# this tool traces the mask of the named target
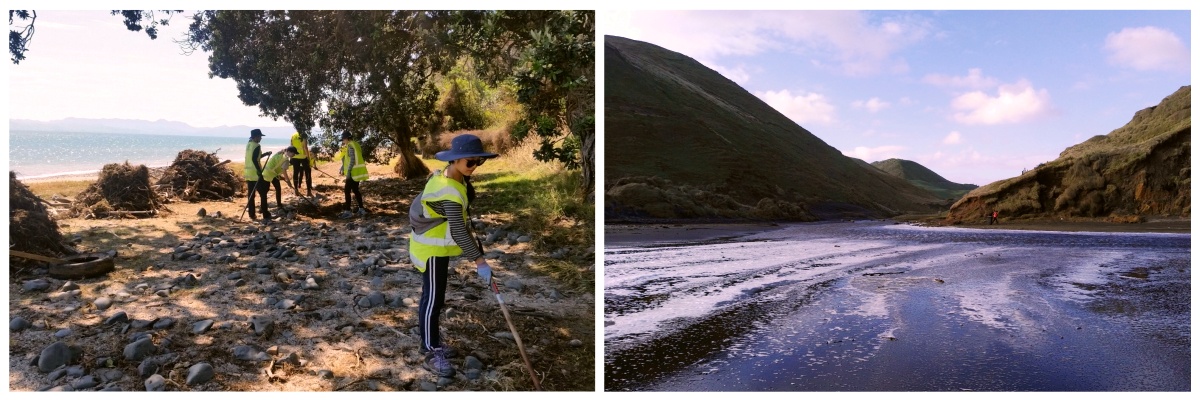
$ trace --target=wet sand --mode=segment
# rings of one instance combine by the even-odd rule
[[[765,225],[670,225],[606,228],[606,237],[644,242],[609,242],[605,254],[605,391],[613,391],[1157,391],[1186,391],[1190,386],[1190,234],[1118,235],[1092,231],[1103,224],[1056,225],[1056,232],[1017,231],[1011,224],[984,229],[928,228],[890,222],[862,222]],[[645,245],[646,238],[684,242],[670,246]],[[747,233],[742,239],[695,241],[688,238],[717,239]]]
[[[773,223],[681,223],[629,224],[606,224],[604,228],[604,239],[606,244],[623,245],[663,242],[701,242],[722,239],[728,239],[778,229],[785,225]],[[1042,220],[1008,221],[993,225],[979,224],[946,226],[956,228],[1043,231],[1056,232],[1117,232],[1140,233],[1190,233],[1191,227],[1190,219],[1160,219],[1139,223],[1118,223],[1098,221],[1058,221]],[[889,221],[896,224],[907,224],[908,222]],[[938,226],[917,223],[918,225],[934,227]],[[818,222],[813,224],[822,224],[834,222]]]

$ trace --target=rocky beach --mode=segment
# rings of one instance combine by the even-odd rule
[[[458,372],[453,378],[439,378],[423,368],[415,326],[422,279],[407,257],[407,203],[421,183],[378,178],[363,185],[371,214],[345,219],[335,217],[342,192],[331,179],[316,173],[315,198],[295,197],[285,185],[283,213],[270,206],[279,218],[267,226],[240,215],[245,197],[225,201],[175,202],[153,218],[58,219],[62,236],[82,252],[115,252],[115,270],[99,277],[61,280],[48,275],[45,263],[23,263],[10,269],[9,300],[10,336],[9,391],[270,391],[533,390],[532,380],[494,294],[465,263],[453,265],[442,325],[444,340],[458,353],[450,359]],[[494,269],[500,292],[543,390],[594,390],[595,294],[572,289],[537,271],[546,262],[576,263],[580,269],[593,269],[590,249],[534,250],[530,232],[515,231],[496,215],[480,214],[473,222]]]

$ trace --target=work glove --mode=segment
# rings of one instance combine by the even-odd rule
[[[273,153],[270,151],[266,151],[268,152],[261,153],[260,157],[265,157],[270,155]]]
[[[485,261],[477,265],[477,272],[479,275],[485,286],[490,286],[491,282],[492,274],[490,266]]]

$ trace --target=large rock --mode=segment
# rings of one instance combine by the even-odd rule
[[[77,346],[71,346],[61,342],[55,342],[42,350],[38,358],[37,365],[40,372],[49,372],[54,370],[61,366],[71,363],[77,360],[83,351]]]

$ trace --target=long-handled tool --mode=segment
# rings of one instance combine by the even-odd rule
[[[284,182],[297,193],[300,192],[295,187],[290,181],[290,179],[285,179]],[[300,196],[296,196],[299,197],[304,198],[309,204],[314,206],[315,208],[319,210],[320,206],[312,202],[313,201],[307,198],[308,197]]]
[[[332,176],[314,167],[312,169],[332,179],[334,179],[335,183],[341,179]]]
[[[495,280],[491,280],[491,287],[499,304],[508,326],[518,347],[521,356],[525,364],[527,371],[530,375],[535,390],[541,391],[540,385],[533,368],[527,356],[521,339],[515,328],[510,316],[509,312],[496,285]]]

